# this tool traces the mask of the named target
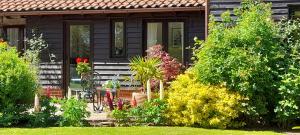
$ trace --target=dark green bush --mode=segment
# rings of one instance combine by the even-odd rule
[[[37,76],[35,70],[31,70],[30,63],[26,62],[23,58],[20,58],[15,48],[8,47],[6,43],[0,43],[0,126],[8,126],[13,125],[18,123],[21,114],[25,112],[30,106],[33,102],[35,92],[37,88]]]

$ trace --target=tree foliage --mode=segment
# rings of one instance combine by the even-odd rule
[[[206,42],[202,43],[201,50],[196,55],[198,60],[195,66],[199,80],[206,84],[220,84],[224,83],[231,90],[238,92],[244,96],[248,97],[249,100],[243,102],[244,107],[246,108],[245,115],[250,119],[257,122],[260,121],[271,121],[271,119],[274,115],[274,110],[276,103],[281,71],[280,70],[284,64],[285,53],[283,48],[280,43],[280,39],[278,33],[277,25],[273,22],[271,14],[271,5],[254,1],[243,1],[241,8],[235,10],[236,20],[232,20],[228,12],[222,14],[223,22],[216,22],[212,20],[210,24],[210,34]]]
[[[161,62],[160,67],[162,71],[163,79],[166,82],[168,82],[176,78],[176,76],[180,74],[182,69],[182,64],[179,62],[174,58],[170,56],[167,52],[163,51],[163,47],[160,45],[154,45],[156,46],[152,46],[146,51],[147,53],[147,57],[152,58],[156,58],[161,60]]]

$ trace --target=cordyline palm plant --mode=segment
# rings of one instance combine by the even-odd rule
[[[142,84],[145,89],[147,86],[147,90],[148,100],[150,100],[151,94],[150,96],[151,91],[149,87],[150,87],[150,80],[153,79],[161,79],[162,77],[162,72],[159,66],[160,66],[161,62],[159,59],[155,58],[146,58],[138,56],[133,58],[130,61],[130,67],[131,71],[135,74],[135,79],[141,81]]]

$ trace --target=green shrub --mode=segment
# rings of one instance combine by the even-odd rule
[[[279,76],[280,72],[281,64],[284,59],[284,49],[280,44],[280,38],[278,35],[278,28],[272,19],[271,5],[261,2],[246,0],[244,0],[241,8],[235,10],[236,20],[232,21],[228,12],[222,15],[223,19],[223,22],[216,22],[212,20],[210,24],[210,32],[208,38],[202,45],[200,41],[201,49],[197,52],[196,56],[198,60],[195,64],[195,68],[197,72],[197,79],[204,84],[220,85],[225,82],[227,89],[239,92],[240,94],[249,98],[248,102],[244,104],[246,109],[245,116],[250,121],[263,123],[272,121],[274,114],[274,110],[276,102],[276,95],[278,92],[278,83],[281,81]]]
[[[194,126],[208,128],[217,128],[238,127],[243,126],[243,123],[236,122],[234,121],[239,115],[241,111],[241,104],[242,98],[239,94],[232,92],[228,91],[225,87],[220,86],[216,86],[204,85],[197,82],[193,72],[188,71],[184,74],[178,76],[176,80],[172,82],[169,91],[168,100],[168,108],[167,115],[169,119],[174,125]]]
[[[141,106],[131,109],[130,113],[131,115],[135,120],[136,124],[141,125],[164,125],[166,122],[165,114],[167,106],[167,105],[165,102],[165,101],[159,99],[155,99],[150,101],[147,101]]]
[[[57,122],[58,123],[59,118],[60,117],[55,114],[58,110],[51,98],[47,97],[42,97],[41,100],[41,111],[39,112],[34,112],[30,117],[29,121],[30,127],[45,127],[56,126]]]
[[[165,115],[167,107],[167,105],[165,101],[159,99],[155,99],[150,101],[147,101],[142,105],[135,108],[133,108],[122,110],[114,110],[112,113],[112,117],[115,118],[118,125],[119,126],[131,126],[150,125],[156,126],[159,125],[165,125],[166,123],[166,119]]]
[[[116,124],[118,124],[115,126],[131,126],[133,122],[132,122],[129,114],[130,114],[129,110],[121,110],[115,109],[117,110],[113,110],[112,113],[112,117],[116,120]]]
[[[73,97],[71,98],[66,100],[62,100],[61,104],[61,108],[63,113],[62,115],[62,119],[60,121],[60,125],[63,126],[74,126],[78,127],[79,126],[83,126],[85,123],[84,118],[88,117],[91,114],[86,110],[87,106],[87,103],[83,100],[78,100]]]
[[[285,128],[292,125],[296,119],[300,118],[300,110],[299,112],[300,104],[300,66],[299,60],[300,54],[300,20],[284,20],[278,24],[280,28],[278,32],[281,39],[282,46],[284,47],[285,55],[284,61],[282,61],[283,64],[282,73],[279,74],[281,79],[278,86],[279,86],[278,99],[275,110],[276,116],[276,120],[281,127]]]
[[[13,125],[18,123],[18,119],[20,114],[27,110],[33,102],[34,96],[35,90],[36,92],[38,82],[37,81],[37,76],[35,70],[30,69],[30,63],[26,62],[23,58],[20,58],[15,48],[8,47],[6,43],[0,43],[0,101],[0,125],[4,126],[8,126]]]

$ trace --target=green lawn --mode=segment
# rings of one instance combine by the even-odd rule
[[[84,128],[32,128],[34,129],[26,128],[0,128],[0,135],[278,135],[281,133],[277,133],[272,131],[248,131],[232,130],[228,130],[206,129],[197,128],[177,127],[131,127],[127,128],[119,127],[115,127],[109,128],[111,127],[100,128],[86,127]]]

